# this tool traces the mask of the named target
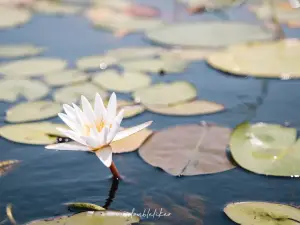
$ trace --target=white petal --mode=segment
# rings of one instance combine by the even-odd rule
[[[90,151],[90,149],[88,147],[78,144],[75,142],[70,142],[68,143],[61,143],[49,145],[45,146],[46,149],[57,150],[64,150],[81,151]]]
[[[69,130],[58,127],[57,130],[66,136],[79,143],[83,145],[86,145],[86,142],[80,138],[80,137],[76,132]]]
[[[111,121],[111,120],[115,118],[117,110],[117,103],[116,94],[114,93],[112,93],[110,98],[109,101],[107,108],[107,116],[106,120],[109,124]]]
[[[82,127],[83,127],[89,123],[89,122],[80,108],[75,104],[73,104],[74,109],[75,109],[78,121],[81,123]]]
[[[65,123],[73,130],[76,132],[81,132],[81,126],[70,118],[65,114],[61,113],[58,113],[58,115],[64,122]]]
[[[97,149],[95,148],[102,146],[100,145],[100,141],[99,139],[88,136],[81,136],[80,138],[84,140],[87,146],[91,147],[92,148]]]
[[[82,95],[81,98],[82,105],[83,111],[84,114],[89,121],[90,124],[94,124],[95,122],[95,115],[92,108],[90,103],[89,102],[86,98],[86,97]]]
[[[97,127],[93,127],[91,128],[90,129],[90,136],[94,138],[98,138],[98,134],[99,134],[96,128]]]
[[[124,109],[122,109],[115,118],[115,122],[119,125],[121,124],[124,114]]]
[[[112,150],[110,146],[108,146],[95,152],[96,155],[106,167],[110,167],[112,163]]]
[[[100,94],[97,93],[95,97],[94,107],[94,111],[97,121],[97,122],[101,122],[103,119],[104,118],[105,118],[107,113],[106,109],[104,105],[101,97]]]
[[[74,108],[67,104],[63,104],[63,108],[65,112],[71,119],[76,121],[76,113]]]
[[[119,132],[120,133],[117,133],[114,139],[113,140],[113,141],[117,141],[124,138],[129,136],[143,129],[144,129],[152,124],[152,121],[148,121],[148,122],[132,127]]]
[[[117,123],[115,121],[112,125],[112,127],[109,131],[107,138],[107,143],[113,142],[112,141],[118,132],[120,127],[121,126]]]
[[[107,137],[109,132],[109,128],[108,127],[104,127],[102,131],[101,130],[101,134],[100,132],[98,136],[100,141],[100,142],[102,146],[108,144],[107,141],[108,137]]]

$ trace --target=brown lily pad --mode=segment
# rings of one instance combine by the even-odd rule
[[[226,148],[229,142],[231,129],[211,124],[201,123],[203,124],[197,124],[177,126],[166,129],[156,133],[139,149],[140,156],[148,163],[155,167],[161,168],[168,173],[174,176],[180,176],[184,175],[187,176],[203,174],[209,174],[221,172],[235,168],[228,159],[226,155]]]
[[[7,160],[5,161],[0,161],[0,177],[4,175],[10,171],[14,168],[15,168],[16,165],[20,163],[20,161],[18,160]]]

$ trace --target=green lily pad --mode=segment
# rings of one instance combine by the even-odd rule
[[[163,50],[162,48],[154,47],[124,47],[126,48],[121,48],[109,50],[105,55],[113,57],[119,60],[138,59],[142,57],[150,57],[155,56],[160,54]]]
[[[140,114],[144,112],[145,111],[145,107],[142,105],[138,104],[138,105],[133,102],[128,101],[120,99],[118,99],[117,104],[117,108],[119,112],[122,109],[124,109],[124,113],[123,117],[126,118],[130,118]]]
[[[120,66],[124,68],[125,70],[134,71],[146,72],[159,73],[178,73],[183,72],[188,65],[188,62],[181,60],[177,60],[169,58],[159,59],[153,59],[149,58],[151,59],[138,59],[120,62]]]
[[[259,123],[258,124],[250,125],[249,123],[245,122],[236,127],[231,136],[230,145],[231,153],[235,161],[242,167],[252,172],[265,175],[282,176],[287,176],[289,177],[294,176],[298,177],[300,174],[299,162],[300,164],[300,140],[296,141],[297,132],[296,129],[292,128],[283,127],[279,125]]]
[[[165,26],[157,29],[151,30],[146,33],[146,37],[150,40],[154,42],[166,45],[176,46],[191,47],[210,47],[214,48],[221,47],[225,47],[229,45],[248,42],[253,41],[264,41],[273,39],[273,34],[267,31],[258,25],[236,22],[205,21],[203,22],[191,22],[179,23]]]
[[[33,10],[35,10],[37,12],[47,14],[64,15],[75,14],[80,12],[82,8],[78,6],[76,6],[69,4],[64,4],[60,2],[53,1],[47,0],[38,0],[40,1],[35,1],[33,5]]]
[[[284,204],[265,202],[239,202],[235,203],[231,203],[227,205],[224,209],[224,211],[229,218],[238,224],[242,224],[269,225],[293,225],[300,224],[300,212],[299,208],[298,208]]]
[[[224,50],[210,54],[207,58],[208,63],[213,67],[219,70],[239,76],[249,76],[268,78],[293,79],[300,79],[300,68],[297,60],[300,56],[300,41],[296,39],[286,39],[277,41],[247,44],[237,45],[232,46]]]
[[[65,205],[69,206],[67,207],[73,209],[73,208],[76,209],[80,209],[94,211],[100,211],[107,210],[102,207],[95,204],[89,203],[79,202],[75,202],[73,203],[66,203]]]
[[[87,70],[105,69],[109,66],[115,64],[117,61],[114,57],[102,55],[92,55],[94,56],[89,56],[83,57],[77,60],[76,65],[78,69],[86,71]]]
[[[226,155],[226,149],[229,139],[231,130],[229,128],[221,127],[216,125],[203,123],[204,124],[195,124],[176,126],[154,133],[139,149],[139,154],[143,160],[153,166],[161,168],[168,173],[174,176],[189,176],[203,174],[211,174],[226,171],[235,167],[228,159]]]
[[[31,13],[27,10],[26,9],[16,8],[10,7],[0,6],[0,29],[5,29],[19,26],[24,24],[30,21],[31,17]]]
[[[37,80],[29,80],[21,79],[23,80],[9,79],[4,79],[0,81],[0,100],[2,101],[13,102],[17,100],[21,96],[26,98],[27,100],[32,101],[40,99],[44,97],[48,94],[49,90],[49,89],[46,85],[41,82]]]
[[[105,210],[107,211],[85,212],[75,214],[71,216],[64,216],[53,218],[41,220],[32,221],[32,222],[25,224],[28,225],[94,225],[98,224],[105,225],[129,225],[133,223],[137,223],[141,220],[140,219],[139,217],[128,212],[122,212],[109,210]]]
[[[20,44],[12,45],[14,44],[9,44],[7,45],[0,45],[0,58],[13,58],[29,56],[33,56],[41,54],[43,51],[44,53],[45,48],[39,47],[33,46],[35,45],[25,44]]]
[[[0,64],[0,74],[17,77],[27,77],[45,75],[45,74],[57,71],[62,70],[67,66],[67,62],[63,60],[54,58],[38,57],[34,58],[18,60],[7,63]]]
[[[21,103],[9,109],[6,113],[6,121],[16,123],[33,121],[45,119],[57,116],[58,113],[61,112],[62,108],[60,104],[49,101],[37,101],[35,102]]]
[[[42,145],[53,144],[57,141],[55,136],[64,136],[55,128],[59,127],[66,128],[66,126],[61,124],[57,124],[48,122],[38,122],[34,123],[27,123],[21,124],[7,125],[0,127],[0,136],[11,141],[19,143],[37,145]]]
[[[119,92],[123,92],[126,93],[134,91],[141,88],[149,86],[151,83],[151,78],[146,74],[138,72],[134,72],[126,71],[122,74],[119,74],[117,71],[113,70],[108,70],[103,72],[95,74],[94,79],[93,77],[93,82],[108,90]]]
[[[88,83],[83,83],[75,84],[71,86],[68,86],[58,89],[53,95],[54,100],[61,103],[75,103],[79,101],[81,97],[81,95],[84,95],[88,100],[93,101],[95,97],[96,93],[99,93],[102,98],[102,99],[106,99],[108,97],[108,93],[101,88],[91,83],[86,82]]]
[[[69,70],[58,71],[53,73],[48,74],[45,76],[43,78],[47,84],[54,87],[68,85],[78,83],[86,81],[89,77],[89,75],[83,72],[77,70],[73,70],[69,69]]]
[[[197,89],[190,83],[183,81],[178,81],[170,83],[161,83],[157,84],[138,90],[133,93],[133,97],[136,102],[140,102],[145,105],[172,105],[186,102],[195,99],[197,95]]]

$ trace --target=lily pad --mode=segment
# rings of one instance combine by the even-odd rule
[[[29,56],[33,56],[41,54],[43,51],[44,53],[45,48],[39,47],[33,45],[27,44],[19,44],[13,45],[14,44],[10,44],[6,45],[0,45],[0,58],[13,58]]]
[[[29,123],[9,125],[2,126],[0,129],[0,135],[4,138],[14,142],[26,144],[39,145],[43,145],[54,144],[56,141],[56,136],[62,136],[62,134],[55,128],[59,127],[66,128],[64,125],[47,122],[37,122],[35,123]]]
[[[105,210],[104,208],[95,204],[89,203],[79,202],[75,202],[73,203],[66,203],[65,205],[69,206],[67,207],[72,209],[74,208],[75,209],[93,210],[91,211],[101,211]]]
[[[230,141],[230,147],[233,158],[243,168],[252,172],[265,175],[282,176],[292,177],[294,176],[298,177],[300,174],[300,168],[298,167],[300,160],[300,139],[296,141],[297,131],[293,128],[282,127],[281,125],[258,123],[258,124],[251,125],[245,122],[236,127],[232,134]]]
[[[133,102],[121,99],[118,99],[117,102],[117,110],[120,111],[122,109],[124,109],[124,113],[123,118],[130,118],[140,114],[144,112],[145,111],[145,107],[143,105],[137,104],[136,104]],[[103,103],[106,105],[107,108],[108,100]]]
[[[147,105],[147,110],[148,110],[152,112],[165,115],[178,116],[188,116],[199,115],[216,113],[221,111],[224,110],[224,106],[218,103],[201,100],[196,100],[194,101],[188,102],[176,105],[168,106],[151,105]]]
[[[58,89],[53,95],[54,100],[61,103],[74,103],[79,101],[81,97],[81,95],[83,95],[89,100],[93,100],[95,96],[96,93],[99,93],[102,98],[102,99],[106,99],[108,97],[108,93],[101,88],[91,83],[85,82],[87,83],[82,83],[76,84]]]
[[[50,73],[43,77],[46,83],[51,86],[55,86],[53,87],[68,85],[82,82],[87,81],[87,80],[89,77],[89,75],[83,72],[77,70],[73,70],[69,69],[71,70],[56,71],[58,72]]]
[[[227,205],[224,209],[224,211],[229,218],[238,224],[247,224],[264,225],[268,224],[273,225],[289,225],[287,224],[293,225],[300,224],[300,212],[299,208],[298,208],[284,204],[265,202],[239,202],[235,203],[231,203]]]
[[[177,48],[162,52],[160,55],[162,59],[171,59],[175,60],[192,61],[198,61],[206,59],[206,57],[215,51],[217,50],[207,49],[175,49]]]
[[[83,57],[77,60],[76,65],[78,69],[86,71],[87,70],[105,69],[109,66],[115,64],[117,61],[114,57],[102,55],[92,55],[94,56],[89,56]]]
[[[153,30],[148,31],[146,35],[148,39],[156,43],[167,45],[175,46],[194,47],[212,47],[217,48],[239,43],[243,43],[253,41],[264,41],[268,40],[273,39],[273,34],[265,30],[260,26],[258,25],[236,22],[204,21],[202,22],[190,22],[180,23],[169,25]]]
[[[60,2],[53,1],[47,0],[37,0],[33,5],[33,10],[38,11],[36,12],[47,14],[64,15],[75,14],[80,12],[82,8],[81,7],[69,4],[64,4]]]
[[[182,103],[195,99],[197,95],[197,89],[190,83],[183,81],[178,81],[170,83],[161,83],[150,86],[137,91],[133,93],[133,97],[136,102],[140,102],[145,105],[170,105]]]
[[[5,161],[0,161],[0,177],[4,175],[10,171],[14,168],[16,168],[14,167],[20,163],[20,161],[18,160],[7,160]]]
[[[119,74],[117,71],[113,70],[108,70],[101,73],[95,74],[94,79],[93,77],[93,82],[108,90],[112,91],[128,93],[136,90],[141,88],[149,86],[151,83],[151,78],[146,74],[138,72],[134,72],[126,71],[122,74]]]
[[[164,73],[178,73],[183,72],[188,65],[189,64],[185,61],[180,61],[177,59],[172,59],[168,58],[162,59],[153,59],[149,58],[151,59],[138,59],[120,62],[120,66],[129,71],[135,71],[146,72],[159,73],[163,72]]]
[[[28,225],[93,225],[97,224],[106,225],[129,225],[133,223],[137,223],[141,220],[138,216],[134,215],[130,212],[125,212],[117,211],[108,210],[104,211],[98,211],[94,212],[92,211],[75,214],[71,216],[62,216],[54,218],[33,221],[29,223],[25,224]]]
[[[33,121],[45,119],[57,116],[57,115],[62,109],[60,104],[49,101],[37,101],[35,102],[21,103],[9,109],[6,113],[6,121],[16,123]]]
[[[63,60],[54,58],[38,57],[34,58],[18,60],[12,62],[0,64],[0,74],[17,77],[28,77],[42,75],[53,72],[58,71],[63,69],[67,66],[67,62]]]
[[[159,167],[168,173],[174,176],[183,176],[181,175],[189,176],[203,174],[209,174],[221,172],[232,169],[234,167],[227,158],[226,153],[226,148],[229,141],[230,132],[231,132],[229,128],[222,127],[215,125],[203,123],[202,125],[198,124],[190,125],[184,125],[172,127],[155,133],[152,136],[139,150],[139,154],[146,162],[155,167]]]
[[[122,10],[128,7],[132,4],[130,1],[124,0],[94,0],[95,5],[97,5],[97,6],[105,8],[106,7],[111,8],[115,10]]]
[[[30,21],[31,17],[31,13],[27,10],[26,9],[16,8],[10,7],[0,6],[0,29],[3,29],[15,27],[22,25]]]
[[[48,94],[49,90],[49,89],[46,85],[41,82],[37,80],[24,80],[26,79],[18,80],[13,79],[7,80],[9,79],[4,79],[0,81],[0,100],[2,101],[13,102],[17,100],[21,96],[26,98],[27,100],[32,101],[40,99],[44,97]]]
[[[246,76],[248,75],[257,77],[289,79],[300,78],[300,70],[297,58],[300,58],[300,41],[296,39],[287,39],[278,41],[259,43],[248,44],[232,46],[225,50],[213,53],[207,58],[208,63],[213,67],[219,70],[237,75]]]
[[[160,54],[163,50],[162,48],[154,47],[135,47],[131,46],[133,47],[129,47],[114,49],[110,50],[105,54],[107,55],[115,58],[119,60],[138,59],[142,57],[150,57],[155,56]]]
[[[139,148],[140,148],[143,143],[148,139],[153,132],[152,131],[148,129],[144,129],[128,137],[118,141],[111,143],[111,145],[113,153],[120,153],[131,152],[135,151]]]

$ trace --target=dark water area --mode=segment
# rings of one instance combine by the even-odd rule
[[[168,218],[160,218],[156,224],[181,224],[230,225],[234,223],[228,219],[223,212],[223,208],[227,203],[239,201],[269,201],[300,205],[300,183],[298,179],[260,176],[246,171],[240,168],[218,174],[187,177],[173,177],[162,171],[147,164],[135,152],[114,156],[115,164],[126,178],[126,182],[120,182],[114,200],[110,205],[111,209],[142,212],[149,207],[149,198],[166,209],[172,211],[176,205],[190,210],[195,218],[175,210]],[[110,172],[93,154],[87,154],[80,152],[66,152],[46,151],[43,146],[32,146],[13,143],[0,138],[0,160],[13,159],[23,160],[21,164],[16,169],[0,179],[0,220],[5,217],[5,208],[8,203],[14,204],[14,214],[17,221],[23,223],[35,219],[70,213],[63,203],[78,201],[95,203],[104,206],[111,187]],[[206,116],[180,117],[164,116],[147,112],[133,118],[124,120],[123,126],[129,126],[150,120],[154,121],[150,129],[158,130],[180,124],[198,123],[202,120],[214,122],[228,127],[232,127],[249,118],[252,122],[269,122],[282,124],[288,123],[300,130],[300,80],[270,80],[237,77],[224,74],[211,68],[203,60],[191,64],[184,73],[161,77],[156,75],[152,76],[153,82],[183,80],[193,83],[197,87],[199,98],[223,103],[228,109],[224,112]],[[79,57],[96,54],[100,54],[110,49],[128,46],[146,46],[150,45],[141,34],[131,34],[122,39],[113,38],[112,34],[99,30],[92,29],[88,21],[82,16],[57,17],[40,15],[35,15],[31,22],[17,29],[0,31],[0,44],[29,43],[44,46],[48,48],[44,55],[63,58],[69,61],[69,67],[73,67],[75,62]],[[140,2],[159,7],[163,13],[163,18],[168,22],[172,16],[171,10],[172,0],[144,0]],[[231,20],[249,21],[255,22],[254,16],[244,10],[234,10],[229,14]],[[183,15],[181,20],[196,20],[219,19],[216,15],[209,14],[202,16],[191,16]],[[0,103],[0,124],[4,125],[4,114],[10,105],[6,103]],[[284,27],[288,37],[300,37],[300,31]],[[197,198],[201,198],[199,209],[188,202],[187,198]],[[131,97],[128,95],[117,95],[121,97]],[[52,121],[59,122],[59,118]]]

